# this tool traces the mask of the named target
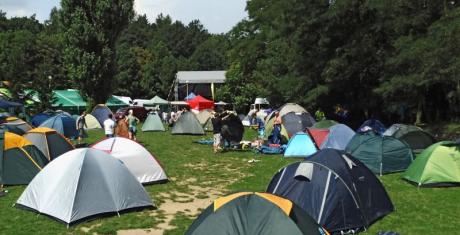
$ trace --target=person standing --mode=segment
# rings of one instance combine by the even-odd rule
[[[81,115],[77,118],[76,123],[77,128],[78,132],[78,144],[81,144],[81,140],[87,136],[85,129],[86,128],[87,128],[86,120],[85,119],[86,115],[86,111],[83,111]]]
[[[222,139],[221,133],[222,125],[222,121],[220,116],[219,113],[213,112],[213,116],[211,117],[211,121],[213,128],[213,152],[216,153],[222,149],[221,145]]]
[[[108,114],[108,117],[103,123],[105,134],[107,138],[110,138],[114,137],[114,132],[115,122],[113,120],[113,116],[112,114]]]
[[[280,144],[281,142],[281,126],[282,120],[280,114],[279,116],[279,111],[275,111],[274,124],[273,133],[272,131],[273,139],[272,137],[273,143],[274,144]]]
[[[253,113],[253,118],[255,121],[256,126],[257,124],[258,135],[259,139],[262,139],[264,137],[265,133],[265,124],[260,117],[258,117],[256,113]]]
[[[133,110],[129,110],[129,114],[127,118],[129,129],[129,139],[136,141],[137,141],[136,137],[137,129],[137,124],[139,121],[139,119],[133,115]]]
[[[127,120],[125,116],[126,115],[121,115],[117,118],[116,125],[116,136],[119,137],[129,138],[129,130]]]

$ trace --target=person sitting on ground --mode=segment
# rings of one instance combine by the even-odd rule
[[[114,132],[115,122],[113,120],[113,116],[112,114],[108,114],[108,118],[103,122],[104,130],[105,134],[107,138],[111,138],[114,137]]]
[[[83,111],[81,115],[77,118],[76,123],[77,128],[78,132],[78,136],[77,143],[80,144],[81,144],[81,140],[87,136],[85,129],[86,128],[87,128],[86,120],[85,119],[86,115],[86,111]]]
[[[137,125],[140,121],[138,118],[133,115],[133,110],[129,110],[129,114],[127,118],[129,127],[129,139],[136,141],[137,141],[136,135],[137,131]]]
[[[219,113],[213,112],[213,116],[211,117],[211,121],[213,128],[213,149],[214,153],[216,153],[222,149],[221,145],[222,139],[221,133],[222,125],[221,117],[220,117]]]

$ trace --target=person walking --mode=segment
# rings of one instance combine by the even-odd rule
[[[137,125],[140,121],[138,118],[133,115],[133,110],[129,110],[129,114],[127,118],[129,130],[129,139],[136,141],[137,141],[136,135],[137,131]]]
[[[113,120],[113,116],[112,114],[108,114],[108,118],[103,122],[104,130],[105,134],[107,138],[111,138],[114,137],[114,132],[115,122]]]
[[[214,153],[218,153],[222,148],[221,146],[222,138],[221,133],[222,125],[222,121],[220,116],[219,113],[217,113],[213,111],[213,116],[211,117],[211,121],[213,128],[213,151]]]
[[[81,140],[87,136],[85,129],[87,126],[85,118],[86,114],[86,111],[83,111],[81,115],[77,118],[76,123],[77,128],[78,132],[78,136],[77,143],[80,144],[81,144]]]

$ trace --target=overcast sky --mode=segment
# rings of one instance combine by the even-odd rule
[[[208,31],[212,33],[223,33],[227,32],[238,22],[247,16],[245,10],[246,0],[135,0],[135,11],[139,14],[146,14],[152,23],[158,14],[170,15],[175,20],[179,20],[186,24],[195,19],[199,19]],[[55,6],[59,6],[60,0],[0,0],[0,9],[7,14],[7,17],[20,16],[30,16],[36,13],[36,18],[42,22],[49,18],[50,10]]]

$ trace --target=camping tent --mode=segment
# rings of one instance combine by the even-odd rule
[[[373,223],[394,210],[390,199],[382,184],[366,166],[356,159],[342,151],[331,149],[325,149],[319,151],[302,162],[293,163],[282,169],[275,174],[268,186],[267,191],[290,200],[301,207],[321,225],[334,234],[344,234],[355,233],[365,230]]]
[[[412,163],[407,169],[403,177],[405,179],[419,186],[460,186],[460,146],[458,143],[449,141],[444,141],[432,145],[421,153]]]
[[[160,118],[156,112],[150,112],[147,117],[142,126],[142,130],[143,132],[150,131],[165,131],[164,125],[163,124]]]
[[[70,116],[66,114],[62,113],[60,113],[50,118],[41,124],[39,127],[47,127],[55,130],[59,133],[65,136],[65,137],[73,139],[78,137],[78,132],[76,128],[76,123],[74,119]]]
[[[412,125],[394,124],[383,133],[383,135],[390,136],[394,137],[405,142],[410,146],[412,150],[416,152],[420,152],[424,149],[428,147],[436,142],[435,138],[432,135],[420,128]]]
[[[355,133],[352,129],[347,126],[343,124],[337,124],[329,128],[329,134],[326,139],[319,148],[323,149],[328,148],[332,148],[340,150],[344,150],[348,144],[355,134]]]
[[[28,184],[32,179],[48,162],[45,156],[41,153],[39,149],[26,139],[18,135],[0,130],[0,149],[2,150],[0,153],[0,184],[15,185],[24,184]]]
[[[39,127],[41,128],[36,128],[29,131],[23,136],[34,144],[47,158],[50,161],[67,152],[74,149],[74,146],[63,136],[54,130],[49,128],[43,127]]]
[[[37,114],[32,117],[31,124],[35,127],[37,127],[49,118],[53,116],[54,115],[54,111],[53,113],[49,112],[45,112]]]
[[[102,127],[98,120],[91,114],[86,114],[85,117],[86,129],[101,129]]]
[[[102,128],[103,127],[103,123],[107,118],[108,120],[108,115],[111,114],[113,115],[112,111],[105,105],[103,104],[97,104],[93,109],[91,113],[98,121]]]
[[[313,125],[312,128],[316,128],[320,129],[325,128],[329,128],[333,126],[334,125],[338,124],[339,123],[333,120],[322,120],[318,122]]]
[[[302,132],[300,132],[296,134],[290,139],[284,154],[285,157],[307,157],[313,154],[317,151],[317,149],[314,143],[314,142],[309,135],[309,134]]]
[[[357,132],[362,133],[372,130],[377,133],[381,135],[386,131],[386,128],[384,124],[380,121],[376,119],[368,119],[358,128]]]
[[[320,148],[322,144],[327,138],[327,137],[329,134],[329,129],[324,129],[308,128],[308,133],[310,136],[314,141],[317,148]]]
[[[250,235],[254,234],[275,235],[283,234],[290,235],[325,235],[329,233],[318,225],[312,218],[296,205],[289,200],[270,194],[264,193],[240,192],[216,199],[208,208],[206,208],[187,230],[186,235],[206,235],[210,234],[219,235],[229,234]]]
[[[370,170],[377,174],[383,175],[381,174],[403,171],[409,166],[413,159],[413,155],[411,150],[407,144],[393,137],[385,136],[380,136],[371,131],[361,134],[356,134],[350,141],[346,148],[346,152],[351,154],[366,165]]]
[[[212,113],[210,112],[213,110],[203,109],[205,110],[200,110],[199,112],[195,114],[197,118],[201,125],[203,125],[212,117]]]
[[[209,109],[213,109],[214,107],[214,102],[203,97],[199,95],[196,96],[196,97],[192,99],[188,99],[187,102],[189,104],[190,108],[197,110]]]
[[[140,144],[126,138],[118,137],[106,139],[93,145],[92,148],[104,151],[110,154],[114,157],[122,161],[123,163],[137,179],[140,183],[145,184],[149,183],[166,181],[167,177],[165,172],[159,163],[152,154],[151,154]]]
[[[79,148],[66,153],[48,164],[32,181],[24,191],[17,201],[16,206],[41,213],[49,216],[67,224],[72,224],[83,221],[92,216],[110,213],[118,213],[130,209],[153,206],[151,199],[143,187],[129,171],[124,164],[117,159],[102,151],[88,148]]]
[[[6,119],[6,123],[3,124],[6,126],[8,127],[6,128],[12,128],[21,130],[22,134],[20,133],[15,133],[21,135],[28,131],[32,129],[32,127],[26,122],[16,117],[7,117]]]
[[[204,135],[205,133],[201,125],[192,112],[183,112],[180,116],[178,120],[177,120],[172,128],[171,133],[174,134],[185,134],[200,135]]]
[[[304,108],[297,104],[289,103],[282,106],[279,111],[279,114],[282,120],[282,129],[281,127],[282,142],[287,142],[291,136],[298,132],[304,131],[307,127],[311,127],[315,122],[313,118]],[[265,120],[265,137],[267,140],[272,133],[273,129],[273,125],[275,117],[274,112],[273,112],[267,116]]]

